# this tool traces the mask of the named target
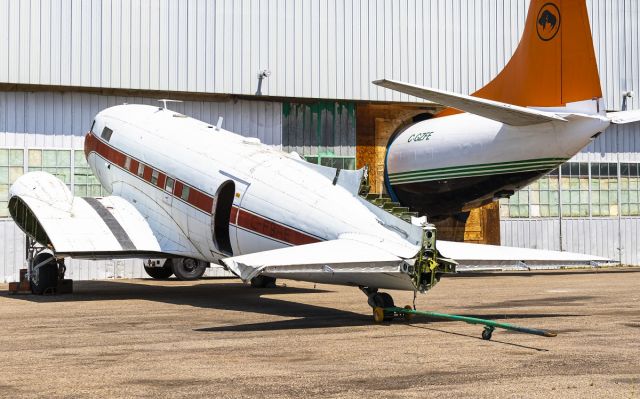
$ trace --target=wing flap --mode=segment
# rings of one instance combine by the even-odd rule
[[[391,80],[383,79],[372,82],[376,85],[424,99],[453,108],[500,122],[508,125],[517,126],[523,126],[558,121],[566,122],[566,119],[549,112],[542,111],[486,99],[418,86]]]
[[[312,268],[320,268],[328,272],[343,271],[354,272],[358,270],[365,271],[398,271],[405,260],[375,246],[358,241],[344,238],[333,240],[267,251],[228,258],[221,260],[230,270],[244,281],[248,281],[268,268],[283,268],[301,270],[308,270]]]

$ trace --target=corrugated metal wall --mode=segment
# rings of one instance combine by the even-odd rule
[[[94,94],[46,92],[0,92],[0,147],[78,149],[83,148],[84,136],[95,114],[106,107],[126,102],[133,103],[160,104],[151,98],[104,96]],[[170,108],[193,117],[215,124],[220,116],[224,117],[224,128],[252,137],[257,137],[264,143],[277,146],[281,146],[282,116],[282,108],[281,103],[253,101],[237,101],[215,102],[187,101],[182,103],[170,104]],[[25,250],[25,236],[10,219],[0,219],[0,282],[15,281],[18,277],[18,270],[24,266]],[[145,276],[141,262],[137,260],[119,260],[95,262],[72,260],[67,263],[69,277],[76,279],[98,279],[123,277],[132,278]],[[207,275],[217,275],[220,271],[210,269]]]
[[[619,218],[600,218],[563,219],[561,223],[559,219],[544,218],[540,219],[509,219],[501,221],[501,245],[542,249],[560,250],[591,254],[601,256],[630,265],[640,265],[640,247],[637,238],[640,233],[640,218],[625,217]]]
[[[340,99],[389,100],[409,100],[408,96],[375,87],[369,82],[384,77],[466,93],[475,90],[495,76],[513,53],[522,31],[529,0],[184,0],[51,0],[0,1],[0,76],[0,82],[243,94],[255,94],[258,83],[257,72],[268,68],[273,74],[263,82],[264,95]],[[608,107],[619,109],[622,91],[628,89],[640,94],[640,7],[637,0],[587,0],[598,60]],[[638,109],[640,103],[636,96],[629,105]]]
[[[124,103],[138,103],[156,105],[161,104],[155,99],[140,97],[106,96],[73,92],[0,92],[0,146],[6,147],[71,148],[82,149],[85,136],[96,113],[107,107]],[[223,127],[227,129],[246,136],[259,138],[264,144],[281,146],[282,116],[282,105],[276,102],[246,101],[206,102],[201,101],[187,101],[180,103],[170,103],[169,108],[215,125],[220,115],[224,117]]]

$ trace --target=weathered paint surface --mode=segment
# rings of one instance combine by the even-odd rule
[[[282,107],[282,146],[284,151],[295,151],[302,155],[309,156],[331,156],[354,157],[356,142],[356,107],[354,103],[348,102],[319,101],[311,103],[299,103],[283,102]]]

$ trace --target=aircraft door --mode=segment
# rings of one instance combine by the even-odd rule
[[[235,184],[233,180],[227,180],[220,185],[214,198],[211,220],[211,229],[213,241],[218,251],[230,256],[234,254],[231,243],[230,224],[236,222],[231,220],[233,204],[235,196]]]

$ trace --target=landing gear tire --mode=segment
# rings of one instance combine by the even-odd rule
[[[488,327],[484,327],[486,328],[482,331],[482,339],[485,340],[491,340],[492,336],[493,328]]]
[[[381,323],[385,321],[385,313],[383,308],[379,307],[374,307],[373,310],[373,318],[375,323]]]
[[[191,258],[187,258],[183,259],[172,259],[172,270],[177,279],[183,281],[189,281],[196,280],[202,277],[202,276],[206,270],[207,264],[206,262],[198,260]]]
[[[159,280],[165,280],[170,278],[174,273],[172,265],[172,259],[167,259],[164,263],[162,267],[150,267],[144,266],[144,270],[151,278]]]
[[[33,294],[41,295],[47,293],[53,293],[57,289],[59,276],[58,265],[53,253],[46,251],[44,251],[39,253],[33,258],[30,279],[31,290]]]
[[[264,275],[260,275],[255,277],[250,280],[250,283],[253,288],[275,288],[276,286],[276,278]]]
[[[393,312],[385,312],[384,308],[395,307],[393,299],[388,293],[383,292],[379,292],[374,294],[372,298],[371,302],[373,302],[373,312],[374,322],[379,323],[385,321],[389,321],[393,320],[394,316]],[[382,321],[377,321],[380,317],[379,312],[382,311]]]

